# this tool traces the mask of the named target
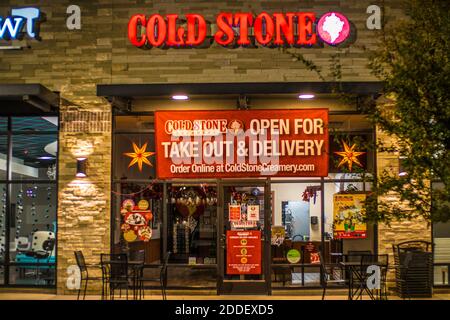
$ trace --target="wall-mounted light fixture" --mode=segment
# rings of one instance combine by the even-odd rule
[[[407,174],[407,172],[405,168],[405,161],[407,157],[403,156],[400,156],[399,159],[399,176],[406,176]]]
[[[87,176],[86,172],[87,162],[87,158],[77,158],[77,166],[76,177],[82,178]]]

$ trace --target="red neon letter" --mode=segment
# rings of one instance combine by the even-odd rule
[[[219,30],[216,33],[214,37],[216,42],[222,46],[226,46],[233,42],[234,38],[234,32],[231,26],[233,22],[232,15],[231,13],[221,13],[217,16],[216,23]],[[226,36],[225,40],[223,37]]]
[[[287,21],[282,13],[274,13],[273,15],[275,19],[276,24],[276,28],[274,44],[279,45],[280,45],[284,44],[283,37],[282,39],[281,33],[283,33],[287,43],[291,45],[294,44],[294,26],[293,19],[295,15],[294,13],[286,13]]]
[[[146,32],[148,41],[150,45],[156,47],[160,46],[164,43],[166,36],[167,32],[166,27],[167,29],[166,23],[164,19],[161,15],[157,14],[153,14],[149,19],[147,23],[147,30]]]
[[[315,33],[313,33],[313,24],[315,20],[315,14],[310,12],[305,12],[307,13],[298,13],[298,33],[299,33],[298,37],[297,44],[302,45],[311,45],[315,44],[317,39]]]
[[[137,32],[139,24],[141,26],[145,25],[145,15],[141,14],[136,14],[131,17],[128,24],[128,37],[130,41],[133,45],[137,47],[141,47],[145,45],[146,41],[146,36],[142,35],[139,40]]]
[[[272,40],[274,31],[274,25],[273,21],[271,17],[268,13],[264,12],[257,16],[255,20],[254,27],[255,37],[258,42],[263,45],[266,45]],[[265,36],[263,33],[263,18],[265,22]]]
[[[167,15],[168,27],[168,38],[166,44],[169,46],[180,46],[185,44],[184,41],[184,36],[185,30],[182,26],[177,29],[177,23],[178,15],[176,14],[169,14]]]
[[[234,25],[239,25],[239,34],[240,34],[239,38],[236,42],[240,45],[249,45],[250,41],[248,37],[248,27],[253,25],[253,16],[249,13],[236,13],[235,16],[234,21]]]
[[[195,14],[188,14],[186,15],[187,21],[187,37],[186,44],[188,45],[195,46],[201,44],[205,40],[206,36],[206,22],[202,15]],[[198,33],[197,38],[195,37],[196,29],[196,23],[198,26]]]

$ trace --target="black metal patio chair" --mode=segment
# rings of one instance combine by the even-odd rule
[[[167,296],[166,294],[167,278],[167,270],[168,262],[171,252],[168,252],[165,257],[162,264],[156,265],[148,264],[144,264],[141,269],[138,278],[139,294],[139,298],[145,298],[145,283],[152,283],[159,284],[161,291],[163,300],[166,300]],[[144,272],[147,269],[159,270],[159,276],[155,275],[154,276],[150,276]]]
[[[119,289],[119,297],[121,297],[123,287],[126,291],[126,297],[128,300],[128,289],[133,285],[130,283],[133,279],[133,275],[129,273],[128,259],[127,254],[123,253],[118,254],[101,254],[101,264],[104,271],[104,280],[109,288],[110,299],[114,299],[115,294],[115,290]]]
[[[321,251],[319,250],[320,267],[321,279],[321,283],[323,288],[322,299],[323,300],[325,299],[326,291],[328,287],[328,285],[332,285],[339,286],[337,285],[346,286],[348,285],[348,281],[345,279],[339,278],[341,279],[336,279],[335,277],[336,273],[334,272],[330,272],[329,269],[334,270],[337,268],[343,268],[338,264],[326,264]],[[345,273],[341,272],[338,274],[342,275]]]
[[[74,251],[75,258],[79,269],[80,269],[80,275],[81,277],[79,290],[78,291],[77,300],[79,300],[81,291],[82,291],[83,287],[83,280],[85,283],[84,288],[83,299],[84,301],[86,293],[89,280],[90,281],[102,281],[102,298],[104,297],[105,291],[105,282],[103,278],[103,271],[101,277],[90,276],[89,273],[89,268],[101,268],[101,266],[96,264],[86,264],[84,256],[82,252],[83,251]]]
[[[410,240],[396,244],[393,244],[394,260],[395,264],[396,286],[396,291],[401,298],[406,298],[411,299],[412,296],[419,297],[432,297],[433,277],[433,266],[432,243],[427,241],[419,240]]]

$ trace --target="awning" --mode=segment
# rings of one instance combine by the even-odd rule
[[[55,112],[59,108],[60,100],[59,94],[52,91],[40,84],[0,84],[0,114],[5,115],[11,115],[34,114],[38,115],[50,112]]]

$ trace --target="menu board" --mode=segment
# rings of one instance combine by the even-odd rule
[[[241,231],[227,230],[227,267],[226,274],[231,275],[261,274],[261,231]]]

